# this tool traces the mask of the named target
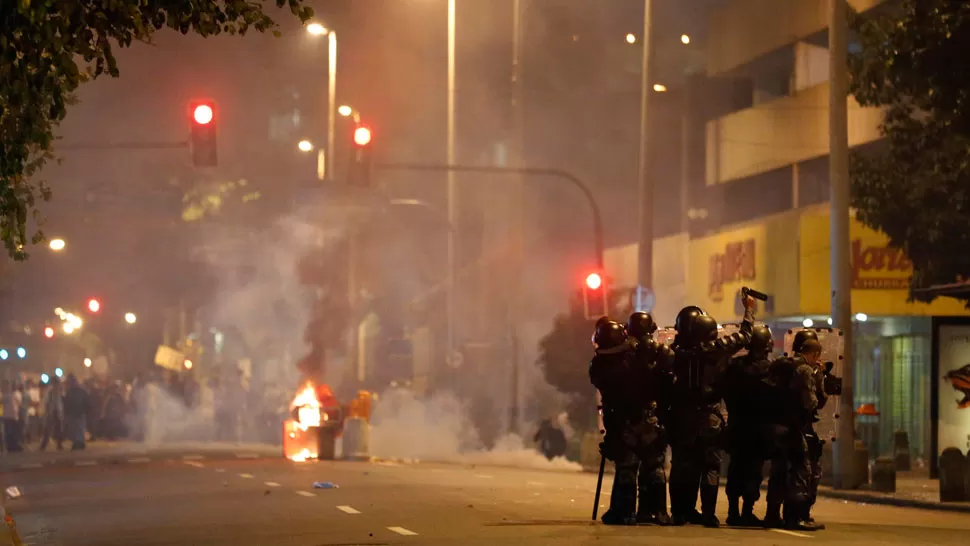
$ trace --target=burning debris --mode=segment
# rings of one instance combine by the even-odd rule
[[[283,441],[284,456],[291,460],[300,462],[312,459],[335,459],[335,442],[342,432],[344,410],[326,384],[317,384],[307,379],[290,404],[290,418],[283,423]]]

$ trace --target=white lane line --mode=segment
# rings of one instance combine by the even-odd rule
[[[147,457],[137,457],[135,458],[131,458],[127,459],[127,462],[130,463],[134,464],[141,463],[146,463],[151,462],[151,459]]]
[[[810,535],[781,529],[770,529],[773,531],[779,533],[797,537],[804,538],[814,538]]]
[[[40,463],[29,463],[25,464],[19,466],[22,468],[27,469],[31,469],[42,468],[44,465]]]
[[[306,497],[316,497],[315,493],[310,492],[306,491],[296,491],[296,494]]]
[[[362,512],[357,511],[357,510],[350,506],[344,505],[340,505],[335,507],[337,508],[337,509],[345,513],[350,514],[359,514]]]
[[[494,476],[482,474],[474,474],[475,477],[486,479],[492,479],[493,477]]]
[[[281,486],[279,483],[270,481],[266,481],[268,482],[264,482],[265,485],[271,487],[279,487]]]
[[[182,460],[188,461],[191,460],[201,460],[205,458],[203,455],[186,455],[182,457]]]
[[[226,471],[226,469],[222,468],[219,468],[215,469],[215,472],[220,473],[225,473]]]
[[[252,479],[254,476],[252,474],[244,473],[239,473],[238,476],[245,479]]]
[[[77,461],[76,463],[75,461],[75,466],[94,466],[98,464],[98,462],[96,461]]]
[[[236,453],[235,456],[240,459],[256,459],[260,456],[259,455],[254,453]]]
[[[387,527],[387,529],[391,531],[400,535],[407,536],[414,536],[419,534],[417,533],[402,527]]]
[[[204,465],[201,463],[193,461],[185,461],[184,464],[197,468],[204,468]]]
[[[546,484],[540,483],[542,482],[527,481],[526,484],[530,486],[543,486]]]

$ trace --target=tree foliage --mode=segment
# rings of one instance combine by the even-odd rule
[[[882,107],[885,113],[880,129],[886,141],[873,150],[856,153],[851,157],[852,203],[861,222],[887,234],[892,245],[904,250],[915,266],[910,289],[954,282],[958,276],[970,275],[970,256],[963,250],[970,247],[970,69],[965,60],[970,47],[970,3],[947,0],[903,0],[891,9],[852,17],[851,24],[861,43],[861,52],[849,56],[851,92],[862,105]],[[930,301],[934,296],[911,294],[914,298]]]
[[[40,230],[28,237],[28,216],[37,217],[37,201],[50,199],[50,191],[43,183],[32,179],[51,156],[55,127],[63,120],[74,93],[83,82],[106,74],[114,78],[120,75],[113,48],[130,46],[135,41],[150,42],[155,31],[165,28],[206,37],[223,33],[244,35],[249,30],[263,32],[274,29],[277,24],[265,12],[262,2],[247,0],[194,1],[170,0],[4,0],[0,5],[0,161],[0,236],[9,254],[19,260],[26,259],[25,245],[43,240]],[[312,16],[312,10],[301,0],[274,0],[278,7],[288,6],[291,12],[305,22]]]
[[[589,373],[589,366],[593,353],[591,339],[594,332],[595,320],[586,319],[583,312],[581,296],[577,295],[571,303],[569,312],[556,317],[551,331],[540,340],[538,361],[543,370],[547,382],[562,393],[568,395],[571,401],[567,410],[572,424],[580,430],[595,427],[595,390],[590,382]],[[612,293],[609,301],[620,301],[621,293]],[[625,322],[628,309],[617,312],[625,316],[613,319]]]

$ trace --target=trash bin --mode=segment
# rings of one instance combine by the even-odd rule
[[[876,458],[872,469],[871,490],[892,493],[896,491],[896,471],[894,458],[886,456]]]
[[[960,449],[953,447],[944,449],[938,460],[940,489],[940,502],[961,502],[966,500],[966,472],[967,460]]]
[[[910,447],[908,437],[908,433],[904,430],[899,430],[894,435],[894,462],[896,471],[911,471],[911,466]]]
[[[333,427],[318,427],[317,430],[318,449],[317,460],[334,460],[336,457],[336,443],[337,429]]]
[[[358,461],[369,460],[370,456],[369,449],[369,425],[365,419],[358,417],[347,418],[344,424],[343,441],[343,459]]]

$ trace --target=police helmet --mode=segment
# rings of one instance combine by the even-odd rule
[[[810,339],[815,341],[819,341],[818,334],[813,330],[800,330],[795,334],[791,349],[793,354],[797,354],[800,353],[802,346],[806,341]]]
[[[636,339],[641,340],[652,335],[658,328],[652,316],[646,312],[636,312],[631,314],[628,320],[627,327],[628,335]]]
[[[677,316],[675,322],[675,330],[679,333],[686,333],[690,328],[690,323],[693,322],[696,317],[702,316],[707,314],[702,309],[696,306],[687,306],[680,311]]]
[[[627,336],[625,327],[616,321],[608,320],[606,321],[598,322],[593,338],[593,344],[599,350],[605,350],[615,348],[626,342]]]
[[[772,352],[773,344],[772,334],[768,326],[760,324],[753,326],[751,338],[748,348],[749,352],[759,354]]]
[[[704,314],[695,318],[688,334],[689,338],[695,343],[702,343],[708,341],[715,341],[718,337],[718,325],[716,319],[709,315]]]

